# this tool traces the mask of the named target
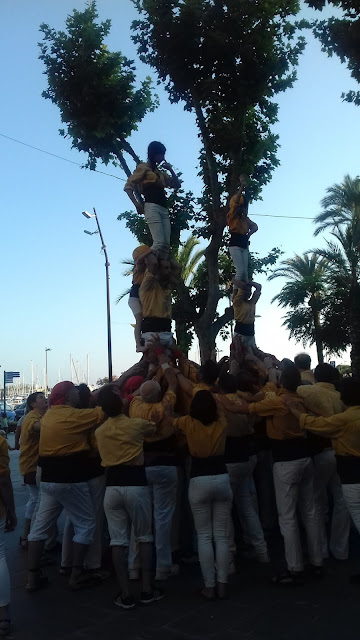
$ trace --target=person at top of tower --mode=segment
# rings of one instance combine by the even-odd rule
[[[148,145],[148,162],[140,163],[126,182],[124,189],[139,214],[144,214],[153,240],[152,250],[157,251],[160,257],[167,258],[169,253],[171,228],[165,188],[180,189],[180,182],[171,165],[165,161],[166,148],[161,142],[153,141]],[[163,168],[171,174],[165,173]],[[145,199],[144,203],[141,196]]]
[[[240,184],[237,193],[230,199],[229,208],[227,215],[227,224],[230,232],[229,251],[236,270],[235,278],[247,282],[248,280],[249,240],[250,236],[258,230],[257,224],[251,221],[248,216],[248,200],[245,194],[246,182],[246,177],[240,174],[239,179]]]

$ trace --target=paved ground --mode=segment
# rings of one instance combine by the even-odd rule
[[[310,582],[303,587],[277,589],[269,585],[270,569],[259,566],[243,566],[231,582],[231,600],[212,603],[203,602],[198,593],[201,583],[199,567],[184,567],[181,575],[170,580],[167,589],[167,597],[162,601],[148,607],[140,607],[128,613],[113,606],[113,596],[117,591],[113,578],[95,590],[73,593],[67,591],[65,579],[57,575],[57,567],[46,569],[52,584],[47,590],[33,594],[24,592],[26,553],[19,548],[18,543],[26,499],[26,490],[17,469],[18,452],[10,452],[12,475],[19,524],[16,532],[7,535],[7,555],[12,584],[12,601],[13,637],[22,640],[95,640],[120,637],[125,640],[300,640],[356,640],[360,635],[359,621],[360,587],[350,586],[348,578],[358,560],[360,549],[356,549],[356,535],[351,550],[352,561],[343,563],[329,562],[327,577],[321,582]],[[272,544],[273,553],[277,556],[278,541]]]

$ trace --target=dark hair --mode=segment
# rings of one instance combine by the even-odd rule
[[[360,381],[356,379],[352,378],[343,378],[340,383],[340,387],[341,399],[343,403],[347,406],[351,406],[360,405]]]
[[[237,389],[243,392],[247,392],[252,393],[254,392],[254,387],[257,381],[256,377],[254,374],[253,370],[241,369],[236,375]]]
[[[91,405],[91,392],[89,388],[84,382],[77,386],[79,393],[79,401],[78,408],[82,409],[89,408]]]
[[[236,393],[237,389],[237,381],[234,375],[227,373],[225,373],[220,376],[219,381],[219,385],[221,390],[225,392],[227,394]]]
[[[164,145],[160,142],[156,141],[153,141],[149,144],[148,149],[148,161],[149,159],[151,165],[153,165],[155,156],[161,154],[161,155],[165,155],[166,151],[166,149]]]
[[[301,383],[301,376],[299,371],[296,366],[288,366],[282,371],[280,379],[280,384],[287,390],[292,392],[296,392],[297,388]]]
[[[215,383],[217,379],[218,375],[218,365],[212,360],[208,360],[202,365],[201,365],[198,371],[199,375],[204,383],[211,385]]]
[[[294,361],[295,366],[302,370],[310,370],[311,366],[311,359],[310,355],[305,353],[302,353],[295,356]]]
[[[288,358],[283,358],[280,363],[280,370],[284,370],[286,367],[290,366],[294,366],[294,362]]]
[[[218,419],[217,404],[212,394],[208,391],[204,390],[199,390],[195,395],[192,400],[190,408],[190,416],[206,425],[210,424]]]
[[[97,403],[109,417],[115,417],[119,415],[123,412],[123,405],[121,397],[118,392],[118,387],[113,384],[107,384],[101,388],[98,394]]]
[[[318,364],[314,371],[314,377],[317,383],[318,382],[333,383],[335,379],[335,370],[330,364],[324,363],[320,363],[322,364]]]
[[[32,404],[36,402],[38,396],[40,395],[44,395],[44,393],[42,392],[35,392],[31,394],[30,394],[27,399],[26,402],[26,413],[30,412],[33,409]]]

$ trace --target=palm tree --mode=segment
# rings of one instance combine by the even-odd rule
[[[285,316],[284,324],[290,332],[290,336],[305,343],[316,344],[318,363],[323,363],[323,345],[321,333],[321,312],[324,306],[325,299],[326,269],[326,261],[314,253],[310,257],[307,253],[301,256],[296,254],[291,258],[282,261],[277,269],[268,277],[269,281],[280,277],[288,279],[286,283],[279,293],[271,301],[277,301],[280,307],[289,309]]]
[[[194,275],[197,266],[204,254],[204,250],[197,250],[194,254],[193,252],[196,246],[200,244],[195,236],[189,236],[185,242],[180,246],[174,258],[181,264],[181,275],[184,282],[187,286],[191,287],[191,280]]]
[[[343,229],[339,227],[331,234],[336,240],[326,241],[326,247],[322,249],[317,249],[312,252],[320,259],[326,261],[327,267],[329,290],[340,292],[341,302],[348,320],[349,339],[351,347],[351,362],[352,372],[355,377],[360,379],[360,259],[359,232],[359,220],[354,213],[352,220]]]
[[[355,220],[360,221],[360,177],[352,178],[347,174],[341,184],[335,184],[326,190],[327,194],[322,200],[321,203],[323,210],[313,221],[318,225],[314,235],[316,236],[325,230],[330,229],[335,230],[345,224],[351,223]],[[356,235],[357,241],[360,241],[358,230],[356,228]]]
[[[199,264],[204,254],[204,250],[193,251],[200,244],[196,237],[190,235],[185,242],[179,248],[175,256],[176,260],[181,264],[181,275],[184,282],[188,287],[191,294],[192,284]],[[177,342],[184,354],[187,355],[193,339],[193,335],[191,329],[192,323],[186,317],[183,306],[180,299],[175,293],[173,301],[172,313],[175,321]]]

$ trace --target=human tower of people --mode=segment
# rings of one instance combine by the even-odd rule
[[[54,386],[48,402],[42,393],[30,394],[21,429],[19,467],[30,494],[20,544],[28,552],[27,592],[34,592],[48,584],[41,567],[57,537],[57,520],[64,509],[66,513],[60,572],[74,591],[98,585],[106,578],[102,566],[103,549],[110,544],[119,590],[114,603],[127,610],[137,606],[130,580],[141,580],[140,604],[149,604],[164,598],[166,581],[179,571],[179,558],[199,560],[204,585],[200,595],[209,600],[228,598],[228,576],[235,571],[239,555],[261,563],[271,562],[265,533],[279,526],[285,549],[284,567],[271,581],[276,585],[302,584],[308,577],[322,578],[324,560],[330,555],[339,560],[348,559],[350,518],[360,534],[360,383],[352,378],[340,380],[337,370],[328,364],[319,364],[312,374],[310,357],[306,354],[281,361],[257,348],[254,335],[255,307],[262,289],[248,278],[248,239],[258,228],[248,217],[244,180],[241,176],[239,191],[231,198],[227,218],[230,234],[229,250],[235,266],[233,305],[236,325],[229,358],[197,364],[188,360],[177,348],[171,330],[171,291],[179,279],[179,267],[169,254],[170,225],[164,188],[178,186],[178,178],[165,161],[165,147],[157,142],[150,143],[148,162],[139,165],[124,187],[140,215],[143,211],[153,239],[153,246],[139,246],[134,252],[133,284],[128,301],[136,320],[135,332],[136,348],[142,359],[117,380],[93,393],[84,385],[77,387],[67,380]],[[9,586],[2,567],[2,610],[6,613]],[[10,497],[2,522],[11,528],[15,521]],[[307,560],[305,564],[300,533],[299,514],[306,534]],[[4,453],[1,472],[9,491],[8,464]],[[10,621],[5,615],[0,623],[0,631],[8,629]],[[329,514],[328,494],[333,506]]]

